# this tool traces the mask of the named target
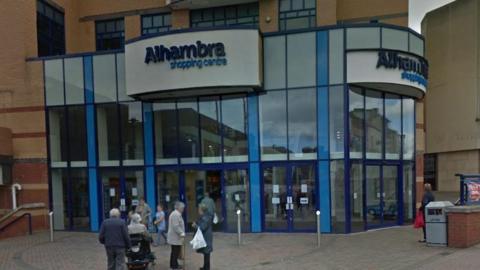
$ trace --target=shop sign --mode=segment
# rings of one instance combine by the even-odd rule
[[[144,64],[157,63],[164,63],[165,61],[169,63],[171,69],[179,69],[183,70],[193,68],[198,68],[227,65],[225,46],[223,42],[204,43],[201,41],[196,41],[195,43],[186,45],[170,46],[158,45],[146,47]]]
[[[398,52],[390,51],[378,51],[378,59],[376,67],[377,69],[381,67],[388,69],[397,69],[402,71],[401,78],[418,84],[424,86],[422,87],[427,87],[428,73],[428,64],[425,60],[418,58],[413,58],[406,56],[401,56]]]

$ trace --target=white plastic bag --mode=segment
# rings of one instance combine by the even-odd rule
[[[197,229],[197,231],[194,236],[194,237],[190,243],[191,244],[193,249],[196,250],[203,248],[207,246],[205,239],[204,239],[202,231],[199,229]]]
[[[219,222],[219,221],[218,217],[216,213],[214,213],[213,224],[218,224]]]

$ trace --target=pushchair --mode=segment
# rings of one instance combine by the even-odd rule
[[[150,245],[152,241],[151,237],[146,236],[143,234],[130,234],[131,244],[131,248],[126,252],[127,262],[127,268],[130,270],[143,270],[152,269],[153,265],[155,265],[155,258],[154,254],[151,250]]]

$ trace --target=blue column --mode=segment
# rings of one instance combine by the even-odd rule
[[[143,120],[144,142],[145,168],[145,175],[146,199],[147,203],[151,206],[152,210],[152,214],[154,215],[156,210],[155,181],[154,153],[153,124],[153,111],[151,103],[143,103]]]
[[[321,31],[317,33],[317,85],[322,87],[317,88],[317,111],[318,157],[318,177],[319,181],[318,188],[319,200],[319,205],[317,205],[321,212],[321,232],[331,232],[331,205],[330,174],[329,170],[330,166],[329,159],[329,101],[328,88],[329,80],[328,37],[328,31]]]
[[[88,164],[89,200],[90,224],[91,231],[98,231],[99,227],[99,208],[97,172],[96,166],[97,166],[96,138],[95,113],[93,87],[93,75],[92,56],[87,56],[83,58],[84,74],[84,80],[86,108],[86,119],[87,141]]]
[[[259,151],[259,145],[258,100],[258,96],[254,95],[250,95],[248,98],[248,138],[249,160],[249,168],[250,192],[251,232],[262,232],[261,199],[261,187],[260,174]]]

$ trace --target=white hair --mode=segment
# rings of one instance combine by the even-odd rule
[[[114,208],[110,210],[109,214],[111,218],[119,218],[121,214],[120,213],[119,209],[118,208]]]
[[[185,205],[183,202],[179,201],[177,201],[176,203],[175,201],[175,205],[174,208],[178,210],[181,209],[182,209],[186,206]]]
[[[132,215],[131,218],[131,223],[134,224],[138,224],[140,223],[142,219],[140,215],[136,213]]]

